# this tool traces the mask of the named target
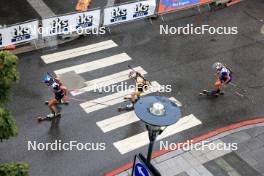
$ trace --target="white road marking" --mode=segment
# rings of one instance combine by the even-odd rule
[[[81,89],[74,91],[73,91],[70,93],[74,96],[82,94],[82,93],[94,90],[95,91],[96,89],[99,90],[104,87],[107,86],[121,82],[129,79],[128,75],[131,70],[129,69],[124,71],[123,71],[110,75],[96,79],[89,81],[85,82],[85,83],[87,86]],[[134,70],[139,72],[142,74],[147,74],[147,72],[141,67],[135,67]]]
[[[113,105],[124,102],[124,97],[129,95],[135,90],[133,89],[128,89],[128,90],[120,92],[115,93],[107,96],[89,101],[85,102],[79,105],[84,109],[84,110],[86,113],[90,113]],[[152,83],[151,81],[152,87],[151,85],[152,89],[151,91],[149,90],[141,94],[141,96],[143,96],[151,93],[156,92],[161,89],[161,85],[155,81],[153,81]]]
[[[130,124],[136,122],[140,120],[136,115],[134,112],[135,111],[132,111],[119,115],[103,120],[96,123],[99,128],[105,133]],[[174,101],[177,100],[173,97],[172,97],[168,99]],[[181,103],[177,101],[177,103],[175,102],[178,106],[181,106]]]
[[[148,132],[146,131],[144,132],[143,132],[125,139],[115,142],[114,145],[121,154],[124,154],[141,147],[148,144],[149,143]],[[182,118],[176,123],[175,124],[168,127],[167,127],[161,135],[157,137],[157,140],[160,140],[185,130],[189,129],[198,125],[202,124],[203,123],[192,114]]]
[[[41,0],[27,0],[27,1],[35,10],[43,19],[50,16],[54,16],[56,14]]]
[[[130,112],[125,113],[102,121],[100,121],[96,123],[103,132],[105,133],[127,125],[135,122],[139,121],[139,119],[136,115],[134,111],[130,111]]]
[[[42,60],[47,64],[48,64],[64,60],[80,56],[89,54],[100,51],[119,46],[116,43],[111,40],[107,40],[102,42],[89,45],[72,49],[51,54],[41,56]]]
[[[91,71],[109,66],[124,62],[131,60],[131,56],[130,58],[126,53],[122,53],[120,54],[119,54],[105,58],[98,60],[97,60],[90,62],[65,68],[54,71],[56,75],[60,75],[61,74],[72,71],[75,71],[76,74],[80,74],[86,72]]]

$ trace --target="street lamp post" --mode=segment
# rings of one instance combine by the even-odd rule
[[[134,107],[137,117],[144,122],[148,131],[149,139],[150,141],[148,149],[147,159],[146,163],[149,167],[151,164],[151,156],[155,140],[156,140],[157,136],[161,134],[165,129],[168,126],[173,124],[177,122],[181,116],[181,111],[179,107],[172,101],[169,99],[165,97],[157,96],[147,96],[149,97],[144,97],[138,100]]]

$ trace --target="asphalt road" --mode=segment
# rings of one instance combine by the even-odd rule
[[[27,0],[12,1],[8,0],[1,0],[0,13],[0,25],[9,25],[22,22],[39,18],[39,16],[37,12],[28,4]]]
[[[173,92],[160,94],[168,97],[175,96],[183,105],[182,110],[184,115],[194,114],[202,123],[202,124],[165,139],[171,142],[180,142],[233,123],[263,116],[263,109],[264,63],[263,59],[264,53],[264,35],[259,33],[263,23],[259,20],[264,19],[264,4],[262,0],[250,0],[228,8],[204,14],[180,18],[182,12],[165,15],[165,22],[154,20],[152,25],[148,19],[117,26],[111,28],[111,35],[85,37],[57,47],[59,51],[95,43],[110,39],[117,43],[118,47],[100,52],[90,54],[59,62],[46,65],[40,58],[41,55],[57,52],[58,50],[46,49],[20,55],[19,69],[21,74],[21,82],[14,87],[13,97],[10,107],[17,120],[20,131],[19,136],[3,142],[0,146],[0,162],[25,161],[31,165],[30,174],[31,176],[63,175],[68,176],[83,175],[95,176],[100,175],[117,167],[132,161],[134,154],[141,152],[146,153],[148,148],[145,146],[122,155],[113,147],[113,142],[126,138],[144,131],[145,127],[140,121],[104,134],[95,123],[118,114],[116,110],[119,104],[92,113],[86,114],[80,106],[78,101],[72,101],[68,107],[64,107],[63,117],[58,127],[50,128],[50,123],[37,124],[36,116],[48,114],[47,108],[43,103],[49,96],[49,90],[41,82],[41,78],[46,71],[52,71],[71,66],[102,58],[122,52],[126,53],[133,59],[128,62],[80,74],[84,79],[89,80],[108,75],[126,69],[128,63],[134,66],[141,66],[148,72],[147,79],[155,80],[164,85],[171,84]],[[231,86],[227,87],[224,96],[217,98],[199,97],[198,95],[201,90],[210,88],[214,80],[213,72],[210,66],[217,61],[225,62],[236,73],[234,83],[246,90],[243,97],[235,95],[236,89]],[[159,24],[167,24],[171,26],[184,26],[192,23],[196,25],[208,24],[212,26],[237,26],[239,33],[235,35],[159,35]],[[56,139],[66,141],[76,140],[80,142],[106,142],[106,151],[27,151],[27,141],[50,142]],[[104,96],[108,94],[86,93],[81,95],[79,99],[90,100]],[[159,149],[157,144],[155,150]]]

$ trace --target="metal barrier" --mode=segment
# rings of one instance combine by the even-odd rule
[[[150,17],[155,15],[156,13],[156,0],[146,0],[140,1],[136,0],[138,1],[132,1],[124,3],[118,4],[116,4],[112,6],[108,6],[104,7],[103,12],[103,26],[107,27],[110,33],[110,29],[109,26],[116,25],[133,21]]]
[[[37,19],[35,20],[31,20],[20,23],[12,24],[14,25],[4,26],[4,27],[0,29],[0,49],[10,45],[20,45],[34,41],[38,40],[38,21]]]
[[[36,41],[41,41],[50,43],[58,40],[56,37],[60,36],[65,38],[79,35],[78,30],[81,29],[90,30],[101,27],[106,27],[110,31],[110,26],[117,25],[145,18],[149,18],[151,23],[151,17],[156,17],[158,14],[164,22],[163,15],[169,13],[196,7],[200,13],[200,6],[206,4],[210,8],[210,3],[215,2],[222,1],[224,0],[182,0],[173,2],[172,0],[138,0],[119,4],[111,6],[107,6],[101,9],[100,8],[96,8],[83,12],[75,12],[48,17],[41,20],[32,20],[2,28],[0,28],[0,49],[6,46],[14,44],[19,45],[32,42],[37,49]],[[69,27],[73,27],[72,31],[69,31]],[[57,45],[56,41],[56,43],[50,45],[50,46]],[[45,32],[40,30],[45,29]],[[39,35],[36,34],[37,31]]]

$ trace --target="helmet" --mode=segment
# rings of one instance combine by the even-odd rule
[[[223,66],[223,64],[219,62],[217,62],[213,64],[212,67],[214,69],[218,70],[222,68]]]
[[[47,72],[43,77],[43,82],[46,83],[51,83],[52,82],[52,78]]]
[[[58,83],[55,82],[51,85],[52,89],[57,90],[59,90],[59,86],[60,87]]]
[[[137,83],[144,83],[145,82],[143,78],[142,77],[138,77],[137,79]]]
[[[129,78],[135,79],[137,76],[137,72],[133,71],[132,70],[129,74]]]

